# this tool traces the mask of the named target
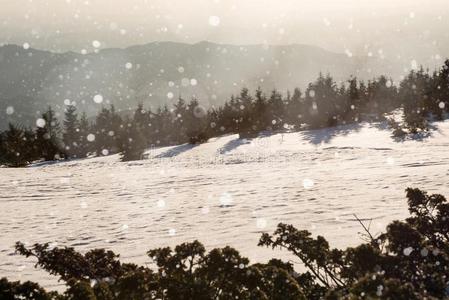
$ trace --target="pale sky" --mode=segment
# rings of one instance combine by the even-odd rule
[[[409,49],[415,45],[432,44],[429,50],[425,55],[447,55],[438,53],[449,49],[446,45],[449,13],[449,0],[241,0],[0,0],[0,43],[28,43],[33,47],[58,51],[74,50],[79,52],[83,49],[92,51],[92,41],[100,41],[101,48],[112,47],[124,47],[156,41],[175,41],[193,43],[205,40],[223,43],[244,44],[266,43],[271,44],[290,44],[295,43],[315,45],[337,52],[349,51],[356,54],[392,52],[400,44]]]

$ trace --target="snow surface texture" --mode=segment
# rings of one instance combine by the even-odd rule
[[[43,164],[24,169],[0,169],[0,274],[11,279],[36,280],[47,287],[58,288],[55,279],[34,268],[32,260],[14,254],[14,243],[19,240],[28,243],[49,242],[56,246],[73,246],[82,251],[103,247],[119,252],[123,260],[144,264],[152,262],[144,255],[148,249],[176,244],[197,239],[204,243],[208,249],[232,245],[253,261],[266,261],[271,257],[291,258],[285,251],[280,252],[256,246],[262,231],[272,232],[278,222],[285,222],[324,236],[337,248],[359,244],[361,227],[352,214],[362,219],[373,219],[371,226],[373,233],[380,232],[392,219],[403,219],[407,214],[404,188],[417,187],[428,191],[449,195],[447,180],[449,173],[449,122],[441,122],[432,136],[420,141],[394,142],[383,124],[363,124],[294,133],[269,135],[250,140],[240,140],[234,135],[217,138],[198,146],[184,145],[147,150],[148,160],[121,163],[118,155],[50,164]]]

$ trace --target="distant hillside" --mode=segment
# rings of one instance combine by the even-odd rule
[[[26,125],[32,124],[38,112],[50,105],[61,111],[65,100],[75,101],[80,110],[84,110],[91,114],[99,109],[102,105],[112,103],[120,110],[125,110],[139,102],[154,108],[164,103],[171,103],[181,96],[187,99],[197,97],[203,105],[220,104],[243,87],[254,89],[260,86],[266,91],[276,88],[282,91],[298,86],[302,87],[316,78],[319,72],[330,72],[337,81],[347,79],[351,74],[365,79],[384,73],[396,77],[400,73],[387,62],[379,59],[363,57],[351,57],[346,54],[338,54],[315,47],[302,45],[276,46],[253,45],[249,46],[224,45],[202,42],[194,45],[169,42],[161,42],[121,49],[106,49],[96,53],[82,54],[71,52],[59,54],[11,45],[0,47],[0,128],[4,128],[8,121],[20,122]],[[102,95],[102,104],[92,101],[95,95]],[[7,106],[13,106],[14,114],[6,114]]]

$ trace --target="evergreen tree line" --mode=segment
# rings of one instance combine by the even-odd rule
[[[210,138],[230,133],[237,133],[243,138],[252,138],[262,131],[297,130],[305,128],[320,128],[361,121],[370,118],[378,118],[384,114],[398,108],[403,108],[405,125],[397,132],[404,132],[403,127],[409,132],[415,133],[427,128],[428,117],[441,120],[449,108],[449,59],[442,68],[431,73],[423,69],[413,70],[396,86],[392,80],[384,76],[365,82],[353,77],[338,85],[330,75],[320,75],[315,81],[309,84],[303,93],[299,88],[284,95],[275,90],[268,95],[257,89],[253,95],[245,87],[238,96],[233,96],[221,106],[205,109],[195,98],[188,102],[181,98],[171,107],[163,106],[154,111],[145,108],[140,103],[133,115],[124,117],[117,113],[114,106],[103,107],[93,122],[89,122],[84,112],[79,118],[75,105],[66,106],[64,120],[61,127],[51,107],[43,114],[36,129],[23,128],[10,124],[8,129],[0,134],[0,163],[12,166],[22,166],[37,160],[51,160],[65,158],[81,158],[90,154],[105,155],[121,152],[123,161],[141,159],[145,148],[186,143],[202,143]]]
[[[369,231],[369,226],[355,217],[365,230],[363,235],[365,242],[357,246],[341,249],[331,248],[327,240],[321,236],[313,237],[309,231],[297,229],[291,225],[279,224],[273,234],[264,233],[259,240],[259,246],[284,249],[290,253],[303,264],[302,270],[295,270],[292,263],[275,259],[268,262],[252,264],[235,249],[228,247],[212,249],[208,252],[199,241],[180,244],[173,249],[169,247],[153,249],[146,253],[154,263],[153,268],[120,261],[119,255],[103,249],[90,250],[86,253],[77,252],[74,248],[62,247],[51,248],[49,244],[36,244],[28,246],[22,243],[15,244],[17,253],[35,260],[37,265],[50,274],[55,275],[68,287],[64,293],[47,291],[34,282],[12,282],[5,278],[0,279],[0,299],[9,300],[17,299],[36,300],[135,300],[150,299],[183,300],[239,299],[254,300],[281,300],[394,299],[398,300],[449,299],[449,204],[443,195],[430,195],[418,189],[408,188],[407,194],[410,217],[402,221],[393,221],[386,228],[384,232],[376,235]]]

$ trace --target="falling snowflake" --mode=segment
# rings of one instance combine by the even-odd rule
[[[87,137],[86,137],[89,142],[91,142],[95,141],[95,135],[93,134],[88,134]]]
[[[101,43],[97,40],[95,40],[92,42],[92,46],[95,48],[97,48],[101,47]]]
[[[103,96],[99,94],[98,94],[94,96],[93,99],[95,103],[99,104],[103,102]]]
[[[14,112],[14,107],[12,106],[8,106],[6,109],[6,114],[8,115],[12,115]]]
[[[405,256],[409,256],[413,251],[413,248],[412,247],[408,247],[404,249],[403,248],[403,253]]]
[[[233,201],[232,198],[231,194],[230,194],[226,192],[224,193],[222,193],[219,199],[220,202],[222,206],[227,206],[231,205]]]
[[[310,189],[314,187],[314,181],[310,179],[304,179],[303,182],[303,187],[306,189]]]
[[[217,16],[210,16],[209,19],[209,23],[210,25],[215,27],[220,25],[220,18]]]
[[[36,126],[40,128],[41,128],[45,127],[46,123],[47,122],[43,119],[42,118],[38,118],[36,121]]]
[[[267,225],[267,220],[263,218],[259,218],[258,220],[257,218],[256,224],[257,228],[262,229],[266,227]]]
[[[164,208],[166,206],[166,202],[163,200],[161,199],[157,201],[157,207],[160,208]]]

